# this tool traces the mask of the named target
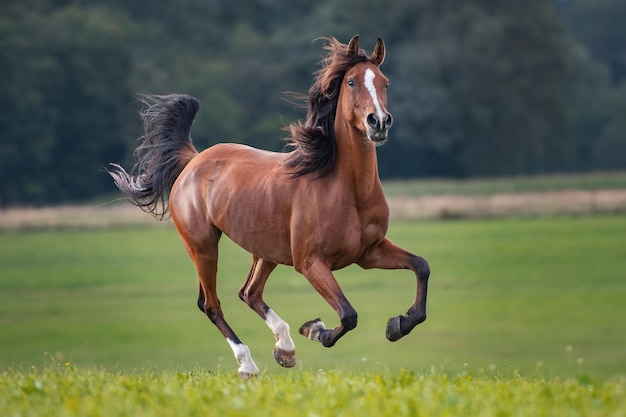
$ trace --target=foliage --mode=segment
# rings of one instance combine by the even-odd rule
[[[623,40],[626,36],[626,29],[622,23],[626,15],[626,4],[619,0],[596,0],[592,1],[578,0],[561,1],[560,9],[563,15],[565,24],[572,36],[589,50],[594,60],[604,64],[610,75],[611,83],[618,84],[626,80],[626,51]]]
[[[380,172],[385,179],[424,176],[467,177],[624,167],[626,89],[624,81],[623,25],[612,23],[625,9],[619,0],[553,2],[549,0],[532,0],[521,2],[399,0],[391,7],[383,0],[292,1],[288,4],[274,0],[260,2],[183,0],[177,2],[109,1],[28,0],[3,2],[0,6],[0,66],[5,82],[0,85],[0,176],[0,205],[37,204],[83,200],[114,190],[102,167],[112,161],[128,161],[140,128],[132,95],[140,92],[163,93],[182,92],[197,96],[203,104],[192,135],[199,148],[230,140],[273,150],[283,149],[281,127],[305,115],[284,97],[284,91],[306,92],[322,46],[311,39],[332,35],[344,41],[360,32],[364,45],[381,35],[387,41],[389,54],[383,69],[392,80],[388,98],[395,122],[390,143],[379,150]]]
[[[0,64],[5,82],[0,85],[0,134],[2,141],[0,148],[0,175],[3,179],[0,191],[0,204],[36,204],[83,200],[94,196],[94,191],[103,191],[102,165],[107,159],[117,157],[127,149],[124,114],[130,91],[127,75],[131,67],[131,55],[120,47],[125,36],[122,29],[129,25],[124,16],[103,8],[79,9],[70,6],[43,14],[28,14],[19,8],[0,17]]]
[[[290,375],[263,375],[248,381],[242,381],[232,374],[213,373],[197,369],[190,371],[143,372],[128,374],[78,368],[68,363],[26,371],[11,371],[0,374],[0,404],[6,415],[67,417],[74,416],[158,416],[162,417],[186,415],[221,416],[416,416],[446,416],[450,415],[497,416],[525,415],[558,417],[576,415],[593,416],[623,416],[626,403],[624,385],[617,381],[595,382],[588,379],[560,379],[541,377],[524,378],[517,375],[487,375],[483,373],[450,375],[438,373],[426,374],[403,371],[396,373],[303,372],[295,371]]]
[[[414,29],[416,43],[400,43],[398,53],[400,60],[395,78],[404,83],[390,102],[399,105],[396,118],[402,121],[396,132],[400,140],[413,139],[418,148],[414,154],[439,155],[446,159],[426,162],[438,164],[439,175],[448,173],[458,176],[487,176],[518,173],[535,173],[554,169],[565,144],[565,118],[563,98],[567,49],[558,23],[549,5],[542,1],[508,2],[468,2],[440,1],[437,6],[422,11]]]
[[[568,158],[574,169],[588,169],[598,167],[609,169],[623,166],[626,149],[626,112],[626,49],[623,40],[626,35],[626,27],[621,23],[626,16],[626,3],[618,0],[598,0],[594,1],[570,0],[562,4],[560,8],[567,31],[578,43],[572,56],[570,81],[568,97],[568,110],[571,118],[572,140],[571,153]]]

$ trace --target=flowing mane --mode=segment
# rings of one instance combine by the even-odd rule
[[[335,162],[336,146],[334,131],[334,123],[341,82],[346,72],[353,66],[361,62],[369,61],[369,57],[360,48],[358,53],[354,54],[349,53],[348,46],[333,38],[321,38],[329,42],[323,47],[329,53],[321,62],[321,68],[314,73],[315,78],[309,90],[308,96],[301,96],[307,104],[308,111],[305,123],[298,122],[286,127],[290,133],[289,146],[295,149],[286,157],[285,165],[294,170],[292,174],[296,177],[311,173],[317,173],[318,177],[325,176],[333,167]]]

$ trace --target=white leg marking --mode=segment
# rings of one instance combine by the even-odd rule
[[[238,344],[228,338],[226,339],[230,346],[238,363],[240,366],[238,370],[239,374],[243,377],[246,378],[252,375],[256,375],[260,372],[251,357],[249,348],[245,345],[240,343]]]
[[[309,339],[315,341],[320,341],[320,331],[326,329],[325,325],[322,321],[318,321],[311,325],[309,332]]]
[[[276,348],[286,352],[291,352],[295,351],[295,345],[290,335],[290,329],[289,325],[278,316],[273,310],[269,309],[267,313],[265,321],[268,326],[272,331],[275,337],[276,341]]]
[[[367,68],[365,72],[364,79],[364,84],[371,96],[376,109],[378,119],[382,123],[386,118],[383,112],[378,99],[376,90],[373,81],[375,77],[375,73],[371,68]]]

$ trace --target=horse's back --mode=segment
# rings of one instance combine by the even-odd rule
[[[282,168],[283,154],[263,150],[240,144],[230,143],[221,143],[208,148],[196,156],[183,170],[175,187],[190,187],[203,189],[207,186],[214,187],[230,187],[251,181],[255,178],[260,178],[276,176]]]

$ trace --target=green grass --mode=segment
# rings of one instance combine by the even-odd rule
[[[247,274],[250,257],[224,238],[221,249],[219,291],[228,320],[250,348],[262,374],[246,382],[238,377],[232,352],[216,329],[195,307],[197,284],[194,270],[173,228],[146,228],[80,231],[0,232],[0,409],[5,416],[275,416],[575,416],[626,416],[626,279],[626,216],[396,223],[388,235],[398,243],[426,257],[431,265],[428,320],[395,344],[384,339],[386,318],[404,312],[413,300],[415,278],[407,271],[364,271],[355,266],[336,273],[345,293],[359,312],[359,326],[330,350],[300,337],[295,330],[302,322],[320,316],[329,326],[337,323],[335,314],[301,277],[290,268],[278,267],[266,288],[266,301],[292,325],[299,362],[295,369],[281,369],[272,359],[273,337],[263,322],[237,298],[237,290]]]
[[[357,373],[336,371],[322,372],[295,371],[285,375],[263,374],[249,381],[242,381],[235,375],[208,372],[204,370],[149,372],[131,375],[100,370],[75,369],[71,364],[27,372],[6,372],[0,375],[0,408],[5,416],[53,416],[58,417],[83,416],[208,416],[320,416],[413,416],[534,416],[538,417],[581,416],[626,416],[626,399],[624,385],[617,382],[596,382],[578,379],[548,379],[541,377],[526,378],[519,375],[507,376],[464,373],[452,376],[438,373],[422,374],[403,371],[396,374],[363,372]]]
[[[353,266],[337,273],[339,282],[359,314],[359,326],[330,349],[302,338],[296,330],[303,322],[320,316],[329,326],[338,323],[335,314],[300,275],[288,267],[278,267],[266,287],[266,302],[290,323],[297,348],[298,368],[307,371],[328,370],[398,372],[401,368],[416,372],[475,372],[482,369],[492,373],[518,370],[523,376],[540,373],[549,377],[587,376],[600,379],[626,376],[626,279],[626,217],[589,217],[581,218],[523,219],[403,223],[391,225],[390,238],[428,259],[432,267],[427,321],[397,343],[388,342],[384,335],[387,318],[404,312],[414,299],[415,279],[408,271],[365,271]],[[6,232],[0,234],[0,369],[27,369],[51,357],[83,367],[95,366],[127,372],[196,368],[234,373],[236,365],[229,347],[215,328],[196,308],[197,280],[193,267],[172,227],[89,231]],[[280,375],[291,373],[275,364],[272,355],[274,340],[268,328],[236,295],[249,267],[250,257],[224,238],[221,249],[219,291],[227,319],[244,342],[250,346],[254,360],[263,372]]]

